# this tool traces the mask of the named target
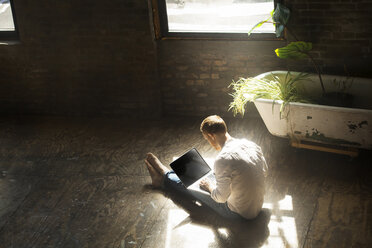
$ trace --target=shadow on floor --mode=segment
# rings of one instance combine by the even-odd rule
[[[177,195],[171,192],[160,191],[164,196],[170,199],[179,207],[186,211],[190,215],[173,227],[175,229],[190,224],[207,227],[213,231],[215,242],[208,247],[261,247],[270,234],[268,226],[271,215],[271,210],[267,209],[263,209],[255,219],[251,220],[246,220],[242,218],[242,220],[238,221],[227,220],[217,214],[208,206],[195,203],[195,200]]]

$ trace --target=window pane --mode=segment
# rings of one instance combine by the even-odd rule
[[[258,22],[268,18],[270,16],[270,12],[274,9],[274,4],[273,0],[166,0],[168,20],[169,32],[201,32],[206,33],[210,32],[217,33],[246,33]],[[271,24],[265,24],[253,32],[266,33],[274,33],[276,28]]]
[[[0,0],[0,31],[15,31],[15,30],[12,13],[10,2],[10,0]]]

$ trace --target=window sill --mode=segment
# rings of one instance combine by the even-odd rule
[[[3,46],[14,45],[18,45],[22,43],[18,40],[3,41],[0,40],[0,46],[1,46],[5,45]]]
[[[159,41],[168,40],[199,40],[218,41],[283,41],[286,39],[282,38],[239,38],[235,37],[231,38],[215,37],[190,37],[174,36],[170,36],[168,37],[162,37],[157,40],[161,40]]]
[[[232,41],[281,41],[285,40],[283,37],[277,38],[274,33],[255,33],[248,36],[248,34],[236,33],[231,33],[233,34],[227,33],[168,33],[163,35],[163,36],[158,38],[158,40],[220,40],[227,41],[225,40]]]

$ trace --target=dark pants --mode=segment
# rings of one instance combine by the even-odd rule
[[[231,220],[243,220],[243,217],[236,213],[232,211],[228,208],[227,203],[219,203],[215,201],[207,194],[198,191],[192,190],[185,188],[181,181],[176,174],[172,170],[165,175],[164,179],[163,188],[168,191],[172,192],[183,197],[186,197],[195,200],[208,207],[222,217]]]

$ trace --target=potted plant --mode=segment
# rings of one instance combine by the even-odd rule
[[[311,42],[300,41],[295,34],[287,25],[288,21],[290,17],[290,11],[284,4],[277,3],[276,10],[271,12],[271,17],[256,24],[248,33],[249,36],[253,30],[265,23],[273,23],[276,27],[276,36],[280,37],[286,28],[293,38],[297,41],[289,43],[286,47],[278,48],[274,51],[278,57],[282,59],[300,59],[309,58],[313,65],[316,72],[317,72],[322,92],[318,99],[318,103],[321,104],[345,107],[352,107],[352,95],[346,92],[340,88],[339,90],[330,92],[326,91],[323,81],[321,71],[319,66],[314,59],[311,53],[313,46]],[[347,71],[345,66],[346,73]]]
[[[298,142],[307,141],[331,145],[372,149],[372,102],[367,92],[372,92],[372,80],[363,78],[353,78],[351,88],[347,78],[340,76],[322,75],[319,67],[311,55],[312,43],[300,41],[286,25],[289,19],[290,10],[281,4],[277,4],[276,10],[271,13],[271,20],[267,19],[257,24],[249,33],[255,28],[265,23],[270,22],[276,26],[276,35],[280,37],[285,27],[298,41],[289,43],[286,47],[275,49],[276,54],[279,58],[292,59],[310,58],[317,73],[315,74],[310,73],[306,76],[302,73],[281,71],[267,72],[252,78],[241,78],[231,84],[233,91],[232,95],[234,99],[230,106],[235,115],[239,113],[244,115],[244,110],[247,102],[252,101],[256,106],[268,129],[272,134],[283,137],[287,137]],[[356,106],[352,109],[349,105],[345,108],[344,101],[335,108],[332,94],[339,98],[341,94],[335,94],[331,92],[338,92],[341,88],[345,89],[347,84],[349,93],[354,96]],[[314,82],[319,81],[318,87]]]
[[[233,81],[229,87],[233,87],[233,93],[229,95],[233,96],[233,100],[230,104],[229,110],[232,109],[235,116],[238,114],[244,115],[246,106],[248,102],[254,102],[257,98],[273,100],[273,107],[276,102],[280,104],[279,118],[282,118],[283,111],[286,104],[290,102],[298,102],[311,103],[310,97],[306,97],[306,94],[301,84],[307,77],[307,74],[303,73],[295,73],[295,76],[288,71],[284,77],[272,73],[264,77],[240,78],[237,82]]]

